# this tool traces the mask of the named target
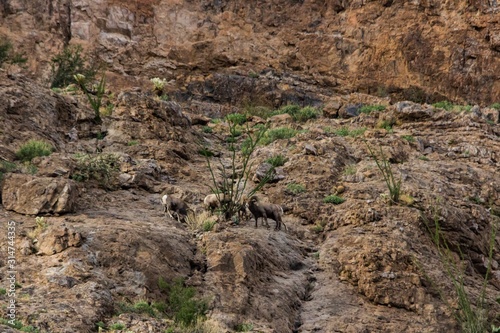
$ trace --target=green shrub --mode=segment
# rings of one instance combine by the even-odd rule
[[[448,111],[452,110],[454,106],[451,102],[447,101],[442,101],[432,104],[435,108],[440,108],[445,110]]]
[[[292,128],[286,127],[278,127],[280,128],[276,128],[268,130],[262,138],[260,142],[261,144],[266,145],[267,145],[279,139],[288,139],[294,137],[299,131],[296,130]]]
[[[205,232],[211,231],[216,223],[218,222],[214,221],[206,221],[203,223],[202,230]]]
[[[489,107],[497,110],[500,110],[500,103],[494,103]]]
[[[5,174],[13,171],[16,170],[17,166],[15,163],[4,160],[0,160],[0,182]]]
[[[392,204],[398,202],[400,197],[401,191],[401,187],[402,183],[401,176],[397,181],[394,176],[391,164],[384,153],[381,147],[379,145],[379,155],[376,154],[367,142],[365,142],[371,156],[375,161],[378,167],[382,174],[387,186],[390,193],[390,203]]]
[[[213,129],[209,126],[203,126],[202,131],[204,133],[212,133],[213,131]]]
[[[28,142],[21,146],[19,150],[16,153],[16,157],[23,162],[30,162],[34,157],[41,156],[47,156],[51,154],[54,148],[48,143],[44,141],[34,140],[29,140]]]
[[[387,108],[385,106],[381,105],[365,105],[360,108],[360,113],[370,114],[371,112],[378,111],[383,111]]]
[[[402,138],[407,141],[410,142],[414,142],[415,140],[415,138],[411,135],[403,135]]]
[[[304,122],[310,119],[317,118],[320,113],[316,108],[309,106],[302,108],[300,106],[296,105],[288,105],[283,107],[276,113],[286,113],[290,115],[295,121]]]
[[[174,318],[175,322],[187,327],[195,324],[199,317],[203,317],[208,309],[207,301],[195,299],[196,291],[193,287],[185,287],[183,279],[177,279],[170,286],[168,302],[171,310],[174,314]]]
[[[277,167],[282,166],[286,163],[287,159],[286,157],[280,154],[275,156],[274,156],[267,159],[266,162],[270,164],[274,167]]]
[[[95,123],[101,123],[101,114],[100,110],[105,92],[105,76],[103,72],[101,79],[94,92],[91,92],[87,87],[87,82],[89,82],[86,76],[82,74],[75,74],[74,79],[79,87],[80,87],[85,94],[95,114],[94,119]]]
[[[133,304],[119,303],[118,304],[118,312],[121,313],[141,313],[151,315],[149,316],[154,317],[156,316],[156,312],[155,308],[146,301],[142,300]]]
[[[324,203],[339,204],[343,203],[345,200],[345,199],[335,195],[330,195],[326,197],[323,200]]]
[[[348,136],[353,137],[357,137],[363,135],[366,130],[367,129],[363,127],[361,128],[356,128],[351,130],[346,126],[344,126],[334,131],[333,133],[336,135],[344,137]]]
[[[109,326],[110,331],[111,330],[123,330],[127,327],[124,324],[120,323],[115,323]]]
[[[227,121],[237,125],[241,125],[243,124],[247,121],[247,117],[243,114],[235,113],[231,113],[233,114],[229,114],[225,117]]]
[[[288,183],[286,187],[287,192],[288,192],[293,195],[296,195],[306,191],[306,189],[304,185],[296,183]]]
[[[3,288],[0,288],[0,295],[5,295],[7,292],[7,290]]]
[[[127,145],[128,146],[134,146],[139,144],[140,143],[136,140],[132,140],[128,142]]]
[[[97,71],[96,66],[86,65],[87,59],[81,55],[83,50],[81,45],[69,45],[63,49],[60,53],[51,59],[52,65],[51,84],[51,88],[62,88],[68,86],[69,84],[76,83],[74,76],[77,74],[81,74],[85,76],[88,81],[92,81]]]
[[[334,134],[344,137],[349,135],[350,132],[348,127],[344,126],[334,131]]]
[[[100,185],[107,187],[111,185],[111,183],[118,174],[119,172],[119,161],[117,155],[108,153],[104,154],[91,155],[87,154],[81,154],[75,155],[76,162],[76,167],[74,172],[71,176],[72,179],[82,182],[90,180],[94,180],[98,181]]]

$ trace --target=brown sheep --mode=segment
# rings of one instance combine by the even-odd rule
[[[173,217],[172,212],[176,214],[177,220],[180,222],[185,222],[189,208],[187,204],[183,200],[174,197],[170,195],[170,196],[166,194],[162,196],[161,200],[163,207],[164,214],[168,214],[171,218],[175,218]]]
[[[268,218],[272,219],[272,220],[276,221],[276,225],[275,230],[281,230],[281,223],[285,227],[285,231],[287,228],[282,219],[283,210],[282,207],[276,204],[265,203],[259,202],[258,196],[252,196],[248,201],[248,207],[250,211],[254,217],[256,222],[255,225],[256,229],[258,226],[258,219],[262,217],[268,227],[269,227]]]

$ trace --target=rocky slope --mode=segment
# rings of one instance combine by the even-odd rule
[[[500,101],[500,51],[499,8],[497,2],[484,0],[420,1],[385,0],[377,1],[348,0],[322,1],[311,0],[305,1],[270,0],[256,3],[238,0],[183,2],[168,0],[119,1],[115,0],[94,2],[61,0],[13,1],[7,0],[0,7],[0,35],[10,38],[19,49],[28,55],[28,66],[34,77],[47,81],[50,73],[50,59],[69,43],[80,43],[118,75],[116,85],[137,85],[144,78],[163,77],[182,89],[184,97],[224,101],[217,95],[220,78],[211,74],[218,73],[226,82],[236,79],[230,75],[272,74],[281,80],[271,82],[273,89],[266,94],[231,95],[236,101],[282,103],[292,98],[316,98],[320,95],[332,96],[334,92],[364,92],[428,103],[441,99],[488,105]]]
[[[166,303],[170,297],[163,284],[182,278],[208,303],[207,320],[196,332],[459,332],[460,324],[453,315],[459,308],[453,281],[429,231],[438,220],[444,238],[464,274],[463,286],[477,307],[487,268],[491,267],[485,294],[488,322],[499,326],[500,238],[489,239],[500,214],[500,110],[488,106],[500,100],[498,7],[495,1],[280,1],[128,1],[4,1],[0,3],[0,36],[9,38],[17,51],[27,52],[27,66],[6,65],[0,68],[0,160],[1,184],[0,285],[8,291],[8,223],[15,223],[16,306],[18,325],[42,332],[97,332],[99,327],[120,323],[130,332],[189,332],[173,326],[170,308],[152,311],[150,305]],[[287,127],[297,131],[295,136],[259,146],[251,156],[252,177],[265,160],[281,153],[286,159],[277,180],[261,189],[259,197],[285,206],[286,232],[254,227],[253,219],[236,224],[220,221],[210,231],[180,223],[164,215],[159,201],[163,192],[184,198],[204,223],[215,219],[205,215],[201,203],[213,183],[199,144],[207,145],[217,155],[211,158],[217,170],[230,162],[227,123],[220,119],[233,112],[247,113],[248,126],[268,123],[271,129]],[[98,125],[84,95],[69,89],[55,92],[48,89],[51,60],[67,43],[81,43],[89,53],[107,64],[107,99],[113,107]],[[369,149],[379,154],[381,148],[403,189],[400,202],[390,205],[388,187]],[[285,114],[263,119],[264,114],[289,103],[321,107],[322,115],[302,123]],[[54,153],[23,164],[15,154],[29,139],[44,140],[53,146]],[[101,157],[114,172],[107,178],[87,179],[80,164],[85,155]],[[152,91],[151,77],[167,78],[169,101],[160,100]],[[478,104],[445,110],[425,103],[443,99]],[[334,193],[346,201],[337,205],[323,202]],[[383,111],[359,112],[361,106],[385,106]],[[18,332],[1,321],[0,331]],[[8,293],[0,293],[3,305],[10,300]],[[492,262],[487,257],[492,243]],[[300,184],[303,191],[290,190]]]
[[[116,110],[98,126],[93,121],[93,114],[80,94],[55,94],[21,75],[0,74],[0,98],[7,102],[0,107],[2,161],[16,162],[15,151],[30,138],[44,139],[56,147],[53,155],[33,159],[34,170],[20,164],[3,178],[1,211],[4,229],[8,221],[16,221],[17,317],[24,325],[30,325],[44,332],[94,332],[98,323],[123,323],[131,332],[164,332],[173,323],[163,317],[124,311],[122,306],[144,300],[157,303],[166,297],[158,282],[160,278],[170,282],[181,276],[209,300],[208,319],[213,332],[233,332],[244,328],[256,332],[430,332],[459,331],[459,327],[452,314],[457,308],[452,282],[425,225],[434,221],[433,212],[437,210],[444,237],[457,256],[459,247],[463,254],[466,290],[476,302],[487,266],[489,234],[500,204],[498,110],[475,107],[473,112],[454,112],[408,102],[387,105],[387,109],[349,118],[319,118],[302,124],[282,115],[270,118],[271,129],[287,125],[302,130],[297,136],[258,147],[252,156],[256,166],[269,157],[282,153],[287,159],[282,171],[284,179],[265,186],[259,195],[288,209],[284,219],[289,231],[255,230],[253,220],[234,226],[221,222],[210,232],[196,231],[163,215],[159,202],[161,191],[181,196],[201,214],[201,200],[209,192],[210,174],[196,140],[211,142],[210,149],[222,152],[221,159],[227,159],[225,122],[211,124],[213,133],[204,132],[204,122],[176,102],[163,102],[150,92],[126,91],[116,92]],[[72,181],[76,171],[75,153],[93,153],[97,150],[102,154],[112,153],[118,155],[119,176],[104,188],[97,183]],[[389,206],[387,187],[367,147],[382,147],[400,181],[406,201]],[[492,271],[485,293],[491,321],[500,309],[496,301],[500,285],[498,236],[494,244]],[[346,101],[387,104],[387,100],[357,94],[340,96]],[[338,206],[322,202],[325,196],[338,192],[346,201]],[[294,194],[286,190],[288,183],[303,184],[306,191]],[[34,215],[44,216],[46,228],[39,228]],[[6,285],[8,266],[1,266],[2,285]],[[391,131],[380,127],[383,120],[393,123]],[[96,140],[96,132],[107,133],[103,140]],[[7,244],[7,232],[1,234],[1,244]],[[6,262],[7,251],[1,251],[2,262]]]

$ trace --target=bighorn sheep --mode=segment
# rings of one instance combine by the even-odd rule
[[[177,220],[180,222],[185,222],[189,208],[187,204],[183,200],[174,197],[170,195],[170,196],[166,194],[162,196],[161,201],[165,215],[168,214],[171,218],[175,218],[173,217],[172,212],[176,214]]]
[[[247,203],[250,211],[255,219],[255,227],[258,228],[258,219],[262,217],[268,227],[269,227],[268,218],[276,221],[276,225],[275,230],[280,230],[282,223],[287,231],[287,228],[285,224],[282,220],[283,211],[282,207],[276,204],[264,203],[260,202],[257,196],[252,196]]]
[[[204,207],[212,212],[216,209],[221,207],[221,205],[226,204],[231,202],[232,200],[231,194],[218,194],[219,197],[217,199],[217,194],[208,194],[204,199]],[[238,214],[238,220],[241,221],[243,217],[248,218],[247,210],[244,203],[239,203]]]

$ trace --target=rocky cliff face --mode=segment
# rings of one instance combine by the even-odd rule
[[[500,236],[490,237],[500,216],[500,113],[488,104],[499,101],[499,40],[497,4],[493,1],[265,1],[255,2],[223,1],[6,1],[0,3],[0,36],[6,36],[28,55],[27,67],[6,66],[0,70],[0,144],[1,244],[8,244],[7,222],[16,223],[16,324],[44,332],[94,332],[117,323],[134,333],[189,332],[173,322],[169,299],[172,290],[164,286],[181,278],[207,302],[207,320],[192,332],[311,332],[454,332],[462,329],[454,315],[459,309],[453,277],[460,276],[476,314],[482,314],[479,301],[486,274],[484,314],[490,324],[499,326]],[[217,218],[209,216],[202,207],[203,197],[210,192],[211,176],[199,147],[202,143],[217,155],[211,158],[217,174],[230,165],[232,152],[228,148],[228,127],[222,116],[236,112],[245,113],[250,128],[267,123],[271,129],[286,127],[297,135],[259,146],[251,156],[252,177],[268,158],[278,155],[285,157],[277,178],[258,193],[262,200],[281,204],[285,209],[284,221],[289,230],[272,231],[245,219],[236,225],[223,220],[208,229]],[[78,42],[108,64],[106,98],[114,108],[97,124],[85,96],[70,89],[55,92],[47,89],[51,58],[67,43]],[[163,214],[159,199],[164,192],[184,199],[201,219],[201,225],[182,224]],[[320,106],[323,113],[305,123],[284,113],[264,120],[265,112],[286,103]],[[385,156],[402,189],[402,199],[391,205],[387,185],[369,149]],[[42,140],[51,144],[54,152],[23,164],[15,153],[30,139]],[[81,156],[107,158],[108,177],[92,178],[82,173]],[[401,100],[397,96],[422,101],[441,97],[479,103],[473,107],[455,106],[452,110]],[[437,225],[460,274],[449,273],[431,234]],[[170,101],[164,101],[151,92],[150,77],[167,78]],[[8,286],[6,265],[0,264],[1,287]],[[332,193],[346,200],[337,205],[324,201]],[[96,159],[85,170],[103,168],[102,160]],[[378,111],[360,112],[361,106],[378,106]],[[0,263],[7,263],[8,251],[0,251]],[[0,331],[16,332],[1,321]],[[7,302],[10,296],[0,293],[0,301]],[[244,135],[234,140],[241,146]]]
[[[281,85],[275,90],[293,95],[310,93],[314,96],[356,91],[424,102],[442,99],[487,105],[500,100],[500,49],[499,8],[496,1],[391,1],[293,1],[275,0],[258,2],[236,1],[201,1],[195,2],[165,1],[84,1],[4,1],[0,7],[0,33],[13,39],[18,47],[29,55],[29,68],[35,77],[47,78],[50,68],[48,60],[69,42],[83,44],[108,65],[108,69],[128,78],[116,84],[132,83],[136,85],[139,78],[163,77],[174,81],[177,88],[187,89],[187,97],[201,97],[190,87],[197,82],[208,90],[215,84],[211,73],[248,75],[271,72],[280,77],[294,76],[295,86]],[[288,100],[272,99],[266,102],[282,103]],[[237,101],[242,102],[245,96],[236,96]],[[250,102],[260,101],[254,96]]]

